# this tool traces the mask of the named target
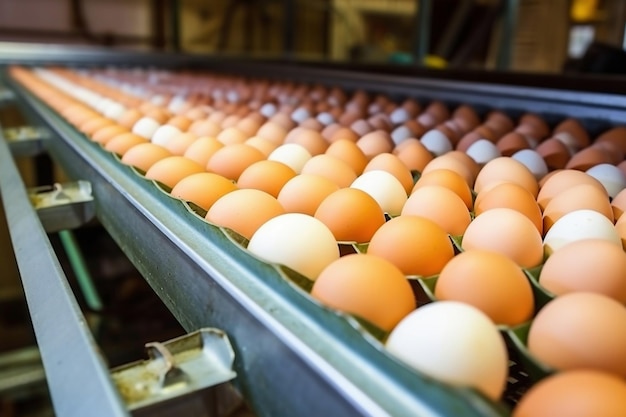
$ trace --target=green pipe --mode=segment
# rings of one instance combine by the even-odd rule
[[[81,252],[79,247],[73,234],[70,230],[63,230],[58,232],[61,241],[84,297],[88,307],[94,311],[101,311],[103,307],[102,302],[96,289]]]

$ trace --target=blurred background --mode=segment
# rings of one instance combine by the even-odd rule
[[[626,22],[626,2],[617,0],[204,0],[0,0],[0,40],[98,45],[107,47],[286,58],[304,60],[323,60],[404,64],[411,63],[435,68],[476,69],[556,73],[564,71],[624,72],[624,26]]]

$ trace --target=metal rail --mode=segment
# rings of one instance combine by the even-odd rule
[[[338,416],[416,416],[503,416],[504,411],[470,390],[452,389],[437,382],[420,377],[386,354],[379,343],[371,341],[351,322],[314,302],[277,273],[276,267],[261,262],[236,245],[218,229],[200,220],[179,201],[168,197],[152,183],[121,164],[96,144],[87,140],[29,93],[12,84],[26,107],[31,109],[60,136],[48,142],[49,150],[54,159],[64,167],[69,176],[79,176],[92,183],[98,218],[181,324],[189,331],[208,326],[224,329],[233,342],[236,358],[237,385],[259,415],[278,416],[315,415]]]
[[[46,234],[30,201],[23,182],[12,158],[9,147],[0,130],[0,190],[12,243],[35,333],[55,410],[59,416],[128,416],[127,412],[110,378],[107,366],[100,355],[84,318]]]

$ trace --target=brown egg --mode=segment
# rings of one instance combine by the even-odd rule
[[[185,116],[179,115],[175,115],[166,122],[166,124],[175,126],[176,127],[183,132],[186,132],[190,127],[193,122],[193,120]]]
[[[219,124],[222,129],[235,128],[235,127],[242,119],[242,117],[236,114],[229,114],[224,118],[220,124]]]
[[[581,150],[573,155],[565,166],[566,169],[575,169],[585,171],[594,166],[605,163],[610,163],[611,157],[607,150],[601,147],[589,147]]]
[[[278,147],[278,144],[269,140],[257,136],[253,136],[245,141],[244,144],[251,146],[259,150],[267,157]]]
[[[619,126],[608,130],[597,137],[594,143],[597,144],[610,143],[616,145],[621,151],[623,155],[626,154],[626,126]]]
[[[613,212],[608,195],[604,189],[600,189],[596,186],[588,184],[577,184],[562,191],[550,199],[543,211],[544,234],[554,225],[554,223],[568,213],[577,210],[587,209],[596,211],[602,214],[612,222],[614,222]]]
[[[254,189],[239,189],[227,193],[214,202],[206,214],[205,219],[213,224],[233,230],[248,239],[250,239],[257,229],[268,220],[284,213],[284,209],[277,200],[266,192]]]
[[[124,155],[129,149],[136,145],[149,142],[148,140],[144,138],[133,133],[123,133],[118,135],[107,141],[104,147],[107,151],[120,155]]]
[[[155,180],[172,189],[180,180],[193,174],[205,172],[204,168],[196,162],[182,156],[171,156],[162,159],[154,163],[147,171],[145,175],[147,179]]]
[[[408,195],[414,187],[413,177],[410,171],[396,155],[389,153],[380,153],[372,158],[363,170],[365,172],[375,170],[382,170],[390,173],[399,180]]]
[[[282,144],[288,132],[286,128],[279,124],[269,121],[261,126],[257,132],[256,136],[269,140],[277,144]]]
[[[542,237],[533,222],[527,217],[518,211],[507,208],[494,208],[484,212],[475,218],[467,228],[462,240],[462,248],[467,251],[479,249],[500,253],[513,261],[523,268],[532,268],[542,263],[544,254]]]
[[[207,119],[203,119],[194,121],[189,127],[188,132],[193,134],[199,137],[207,136],[208,137],[215,137],[219,134],[221,130],[218,124],[214,123]]]
[[[108,125],[94,132],[91,138],[93,141],[104,145],[113,138],[124,133],[130,133],[129,129],[125,127],[118,125]]]
[[[200,137],[190,144],[182,155],[194,161],[203,166],[206,166],[211,156],[218,150],[224,146],[223,144],[213,137]]]
[[[265,160],[261,160],[247,167],[238,178],[237,182],[238,188],[252,188],[264,191],[277,198],[283,186],[292,178],[296,176],[296,172],[291,168],[283,163],[277,161]]]
[[[513,120],[505,113],[497,110],[489,113],[486,118],[484,125],[492,130],[498,139],[507,133],[512,131],[515,126],[514,125]]]
[[[307,149],[312,156],[323,154],[329,146],[328,142],[323,137],[320,133],[314,130],[301,127],[296,127],[290,131],[284,139],[284,143],[294,143],[302,146]]]
[[[76,127],[77,127],[90,120],[94,118],[100,117],[100,114],[94,110],[86,107],[73,107],[73,112],[67,111],[66,113],[66,117],[69,122]]]
[[[531,285],[520,267],[508,257],[496,252],[478,249],[471,249],[457,255],[446,264],[440,274],[435,287],[435,297],[439,300],[451,300],[464,302],[477,308],[487,315],[495,324],[513,326],[523,323],[531,318],[534,310],[534,301]]]
[[[341,188],[349,187],[357,177],[357,175],[351,167],[347,163],[340,159],[330,155],[322,154],[310,158],[304,165],[300,173],[303,174],[308,174],[319,175],[329,179],[337,184]]]
[[[532,173],[526,166],[514,159],[506,157],[499,157],[488,162],[480,171],[474,184],[474,189],[478,194],[500,182],[511,182],[516,183],[526,189],[535,197],[537,196],[539,189],[537,181]]]
[[[191,144],[195,142],[197,138],[194,134],[186,132],[187,133],[181,133],[177,135],[171,137],[164,145],[167,150],[171,152],[172,155],[176,155],[183,156]]]
[[[370,159],[379,154],[387,152],[388,153],[392,152],[393,148],[393,142],[388,132],[381,130],[376,130],[363,136],[356,142],[357,146],[361,149],[368,159]]]
[[[599,148],[604,152],[609,163],[613,165],[617,165],[625,159],[625,156],[621,149],[621,146],[617,143],[613,141],[605,141],[598,143],[594,143],[590,148]]]
[[[232,180],[237,180],[244,170],[255,162],[260,161],[265,159],[265,155],[257,149],[251,146],[240,143],[236,144],[227,145],[214,152],[207,162],[206,169],[211,172],[214,172]]]
[[[583,172],[575,170],[561,170],[547,178],[544,182],[537,196],[537,201],[543,211],[548,203],[558,194],[575,186],[585,184],[589,184],[597,188],[601,191],[607,192],[598,180]]]
[[[292,178],[283,186],[278,195],[277,199],[285,209],[286,212],[301,213],[313,216],[321,203],[327,196],[336,191],[339,190],[339,186],[334,182],[322,176],[309,174],[301,174]]]
[[[422,176],[432,171],[440,169],[445,169],[453,171],[460,175],[465,181],[470,186],[474,184],[475,177],[472,171],[467,164],[455,158],[450,156],[451,152],[435,158],[428,163],[424,168],[422,172]]]
[[[617,220],[615,225],[615,229],[621,241],[622,245],[622,249],[626,251],[626,216],[622,216]]]
[[[540,116],[532,113],[526,113],[520,118],[518,126],[514,130],[518,132],[529,136],[538,142],[547,137],[550,133],[550,129],[548,125],[544,119]]]
[[[217,174],[206,172],[201,172],[187,176],[179,181],[173,188],[171,192],[172,196],[195,204],[205,210],[209,210],[215,202],[224,195],[237,189],[237,186],[230,180]]]
[[[225,145],[227,145],[245,142],[248,138],[246,134],[234,127],[228,127],[221,131],[216,137],[216,139]]]
[[[326,306],[364,319],[385,331],[389,331],[403,318],[416,308],[416,304],[411,287],[400,270],[388,261],[379,257],[365,254],[351,254],[342,257],[328,265],[321,273],[315,282],[311,291],[311,296]]]
[[[418,122],[422,123],[419,119],[422,115],[427,114],[434,119],[434,125],[441,123],[450,117],[450,112],[447,106],[443,102],[439,101],[431,101],[424,111],[418,118]]]
[[[330,144],[338,140],[343,139],[349,140],[355,143],[359,139],[359,135],[349,128],[340,126],[332,131],[329,135],[324,132],[333,125],[329,125],[322,133],[322,134]]]
[[[562,141],[567,147],[575,151],[582,149],[590,145],[590,141],[589,134],[578,120],[573,118],[568,118],[557,125],[554,129],[552,135]]]
[[[626,307],[613,299],[604,295],[588,292],[574,292],[559,296],[548,303],[537,313],[530,327],[528,335],[528,350],[539,362],[558,370],[591,369],[612,373],[623,379],[626,375]]]
[[[477,113],[470,106],[466,105],[462,105],[457,107],[453,113],[452,118],[459,127],[462,132],[466,133],[472,130],[480,124],[480,119]]]
[[[462,236],[471,222],[471,216],[467,207],[461,198],[452,191],[441,186],[433,185],[428,186],[423,186],[413,192],[404,205],[401,212],[401,216],[412,215],[426,218],[436,223],[443,230],[447,233],[453,236]]]
[[[510,156],[517,152],[521,150],[530,148],[528,141],[525,136],[517,132],[511,132],[501,137],[496,143],[496,146],[500,152],[504,156]]]
[[[347,139],[340,139],[330,144],[324,154],[335,157],[343,161],[349,165],[357,175],[360,175],[363,171],[368,162],[368,160],[365,155],[355,143]]]
[[[534,385],[523,395],[513,411],[512,417],[546,417],[563,416],[576,417],[599,416],[617,416],[626,415],[626,384],[623,379],[604,372],[593,370],[572,370],[555,374],[547,377]]]
[[[605,295],[614,299],[622,304],[626,304],[626,281],[623,276],[626,269],[626,254],[621,247],[602,239],[586,239],[573,242],[557,250],[547,259],[542,268],[539,277],[539,282],[541,286],[553,294],[559,296],[567,293],[585,291],[593,292]]]
[[[563,142],[556,138],[550,138],[540,143],[535,150],[542,156],[549,170],[564,169],[571,156],[570,152],[566,145]]]
[[[304,128],[311,129],[316,131],[321,132],[324,128],[325,127],[320,121],[313,117],[309,117],[311,118],[306,119],[299,124],[298,126]]]
[[[320,204],[314,216],[322,221],[333,233],[337,241],[364,243],[369,242],[376,230],[385,223],[385,218],[383,210],[375,199],[365,192],[361,190],[352,188],[342,188],[327,196]]]
[[[281,126],[287,131],[288,131],[292,129],[297,125],[295,123],[287,114],[278,112],[274,115],[267,120]]]
[[[411,191],[411,194],[418,190],[419,188],[427,186],[440,186],[449,190],[458,195],[468,209],[471,210],[473,206],[473,199],[470,187],[462,176],[456,172],[445,168],[434,169],[424,173],[418,180]]]
[[[424,168],[434,157],[422,143],[417,138],[408,138],[399,144],[393,151],[393,152],[405,165],[409,170],[414,171],[421,172]]]
[[[387,115],[380,113],[373,115],[367,119],[368,124],[375,130],[379,130],[391,131],[393,127]],[[409,120],[403,123],[412,129],[414,128],[417,129],[418,123],[412,120]]]
[[[150,142],[145,142],[134,146],[127,150],[121,159],[121,162],[134,167],[145,173],[156,162],[167,157],[171,156],[171,153],[163,147],[154,144]]]
[[[611,206],[613,211],[614,219],[619,220],[626,209],[626,189],[621,190],[611,201]]]
[[[199,106],[198,106],[190,108],[190,109],[184,113],[184,116],[192,120],[192,121],[196,121],[205,119],[209,116],[208,115],[204,108]]]
[[[526,189],[520,185],[509,182],[503,182],[477,195],[474,204],[474,210],[476,217],[488,210],[495,208],[509,208],[517,211],[529,218],[533,223],[541,235],[543,235],[543,223],[542,212],[538,204],[532,194]]]
[[[80,131],[88,136],[90,136],[97,131],[103,127],[115,125],[115,122],[105,117],[96,117],[89,119],[80,125],[78,128]]]

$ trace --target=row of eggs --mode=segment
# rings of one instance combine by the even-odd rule
[[[167,144],[186,132],[177,131],[167,139],[163,129],[168,124],[155,128],[151,136],[120,150],[107,145],[127,131],[99,140],[103,130],[114,128],[114,123],[94,128],[78,116],[73,124],[111,151],[120,154],[123,162],[141,169],[147,177],[165,184],[176,197],[191,201],[206,210],[206,220],[231,228],[250,239],[248,250],[267,261],[285,264],[315,281],[311,295],[327,305],[360,316],[391,332],[387,341],[388,350],[422,371],[454,383],[474,386],[495,400],[499,398],[506,382],[506,352],[492,323],[514,325],[529,319],[535,308],[529,285],[520,267],[528,268],[542,264],[545,247],[550,256],[542,268],[562,275],[550,289],[556,293],[566,293],[572,290],[567,267],[574,271],[585,291],[617,291],[612,296],[623,304],[626,290],[622,277],[626,260],[613,221],[621,216],[619,176],[597,175],[602,181],[582,172],[568,170],[541,178],[541,189],[531,170],[513,158],[496,158],[481,166],[457,152],[448,152],[427,162],[415,184],[409,168],[396,153],[358,154],[362,168],[334,177],[331,163],[342,160],[340,151],[335,156],[327,151],[340,148],[362,150],[352,140],[338,139],[316,156],[295,140],[261,152],[249,160],[234,152],[222,161],[216,157],[223,148],[232,151],[239,144],[208,137],[186,137],[189,147],[175,156]],[[432,328],[437,319],[418,319],[429,310],[447,308],[445,315],[459,316],[458,326],[476,329],[469,337],[494,341],[475,364],[490,370],[477,380],[476,369],[462,376],[463,364],[448,357],[432,362],[432,355],[415,348],[424,342],[414,340],[419,320]],[[437,276],[436,299],[461,301],[462,305],[447,300],[417,309],[406,275]],[[337,241],[368,243],[367,254],[338,257]],[[201,141],[218,145],[207,161],[194,160],[188,150]],[[549,340],[547,348],[554,345],[552,325],[544,325],[543,335],[528,340]],[[589,270],[609,282],[589,289]],[[461,236],[462,253],[456,256],[449,235]],[[572,203],[555,204],[561,194],[583,196]],[[39,81],[18,70],[16,75],[31,88]],[[599,208],[586,206],[590,195],[603,195]],[[592,260],[603,266],[615,264],[616,271],[597,273]],[[498,189],[524,196],[520,204]],[[72,122],[66,102],[58,110]],[[146,119],[139,119],[130,130],[140,131]],[[466,311],[468,303],[477,307],[483,315]],[[483,294],[481,300],[472,300],[476,288]],[[313,195],[312,207],[299,207]],[[614,197],[612,207],[607,194],[612,185]],[[450,163],[454,161],[466,163],[464,170]],[[315,183],[324,183],[322,191],[313,191]],[[614,370],[614,357],[603,366]],[[234,162],[244,160],[246,166],[233,168]],[[609,347],[623,356],[626,349]],[[449,344],[452,340],[436,340],[432,343]],[[148,162],[132,159],[148,155]],[[393,220],[385,221],[384,212],[391,214]],[[437,204],[440,194],[448,199]],[[494,311],[494,300],[502,311]],[[460,226],[450,219],[461,219]],[[596,352],[594,358],[607,356]],[[596,226],[584,228],[590,221]],[[542,284],[551,280],[540,277]],[[570,190],[587,185],[586,189]]]

